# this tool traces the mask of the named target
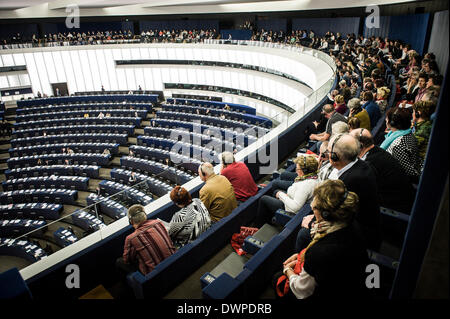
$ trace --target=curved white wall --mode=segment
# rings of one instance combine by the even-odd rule
[[[0,76],[0,88],[12,87],[31,84],[34,95],[39,91],[52,96],[52,83],[67,82],[69,93],[88,91],[99,91],[102,85],[108,90],[136,90],[140,84],[146,90],[163,90],[163,83],[186,83],[214,85],[244,90],[260,94],[277,100],[295,109],[303,105],[304,100],[313,90],[297,82],[267,73],[241,69],[219,67],[154,65],[148,66],[115,66],[115,60],[159,59],[164,60],[200,60],[239,63],[268,68],[290,75],[304,82],[313,89],[320,87],[332,74],[331,68],[323,61],[310,55],[312,51],[301,54],[287,50],[263,47],[210,44],[132,44],[128,45],[106,45],[34,48],[0,52],[0,66],[26,65],[29,73],[29,81],[25,75]],[[271,116],[261,110],[256,110],[260,113]]]

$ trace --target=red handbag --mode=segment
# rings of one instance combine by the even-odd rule
[[[246,237],[251,236],[258,231],[258,228],[256,228],[241,226],[240,229],[240,233],[236,233],[232,235],[231,244],[232,246],[235,250],[237,254],[242,255],[246,254],[246,252],[242,250],[242,246]]]
[[[276,292],[279,297],[283,297],[284,296],[288,293],[290,288],[289,285],[289,280],[287,276],[283,274],[283,275],[278,278],[276,286]],[[298,275],[302,270],[304,262],[300,264],[300,258],[306,248],[305,248],[298,254],[297,258],[297,262],[294,268],[294,273]]]

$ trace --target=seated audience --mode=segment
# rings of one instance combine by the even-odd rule
[[[220,174],[224,176],[229,180],[232,185],[234,189],[235,195],[238,202],[242,202],[246,201],[250,197],[256,195],[258,191],[258,187],[254,181],[252,176],[245,163],[241,162],[236,162],[233,153],[229,152],[223,152],[221,155],[221,160],[222,166]]]
[[[217,175],[215,173],[211,163],[202,163],[198,169],[198,173],[202,181],[206,183],[204,185],[199,192],[199,197],[209,212],[212,222],[216,222],[227,216],[237,207],[237,203],[232,184],[229,181],[225,176]]]
[[[181,210],[175,213],[167,227],[169,235],[177,248],[189,243],[196,239],[203,232],[210,227],[211,221],[210,216],[208,211],[200,199],[196,198],[192,199],[190,193],[184,188],[180,186],[175,186],[169,195],[171,199]]]
[[[368,130],[371,130],[371,123],[369,115],[367,111],[368,110],[363,109],[361,103],[360,99],[356,98],[352,98],[348,103],[348,106],[350,110],[349,117],[349,119],[353,118],[353,117],[358,119],[360,123],[359,127],[364,128]]]
[[[350,117],[348,120],[348,126],[349,132],[350,132],[355,129],[360,128],[360,120],[356,117]]]
[[[327,104],[323,106],[322,112],[328,120],[326,126],[326,131],[319,134],[311,134],[310,137],[311,140],[324,141],[328,141],[332,133],[332,125],[337,122],[340,121],[347,123],[347,119],[341,114],[336,112],[336,111],[332,105],[328,104]]]
[[[390,89],[386,87],[381,87],[377,89],[377,98],[376,102],[378,105],[380,112],[384,114],[388,105],[388,100],[390,93]]]
[[[332,126],[332,136],[336,135],[334,134],[348,133],[349,131],[349,127],[347,123],[340,121],[335,123]]]
[[[341,95],[337,95],[334,100],[335,101],[335,105],[334,105],[336,112],[341,113],[339,114],[345,115],[346,111],[347,111],[347,107],[345,103],[344,97]]]
[[[321,144],[320,149],[319,159],[319,163],[318,167],[319,167],[318,177],[318,181],[321,182],[328,179],[331,173],[334,169],[329,160],[329,158],[327,152],[328,145],[329,141],[326,141]]]
[[[312,240],[309,245],[283,262],[283,276],[279,273],[275,275],[273,283],[278,297],[283,297],[303,299],[311,297],[320,298],[364,298],[369,296],[365,282],[367,275],[365,271],[366,267],[369,262],[366,247],[358,233],[352,226],[352,222],[358,214],[359,202],[358,195],[354,192],[347,190],[344,183],[339,180],[327,180],[316,187],[314,191],[314,198],[311,205],[316,220],[311,231]]]
[[[413,104],[413,113],[414,135],[417,141],[417,145],[419,152],[420,157],[424,160],[426,155],[427,149],[432,127],[432,123],[430,118],[433,113],[435,108],[435,103],[428,101],[420,101]]]
[[[277,209],[283,209],[288,212],[295,213],[302,208],[303,205],[312,200],[312,193],[317,181],[317,176],[318,162],[314,156],[308,156],[307,155],[297,157],[295,161],[296,167],[296,171],[298,175],[293,184],[288,188],[286,194],[278,189],[274,190],[274,197],[266,195],[262,196],[258,203],[258,207],[257,216],[255,222],[255,227],[260,227],[265,223],[269,222]]]
[[[381,113],[379,108],[377,104],[373,101],[373,93],[369,91],[364,91],[361,95],[363,105],[362,106],[363,109],[367,111],[368,115],[369,115],[371,128],[374,128],[381,117]]]
[[[155,220],[148,220],[143,205],[135,204],[128,209],[128,215],[129,221],[135,230],[134,232],[126,237],[125,242],[123,256],[116,261],[116,266],[127,273],[139,270],[144,276],[150,272],[162,261],[171,255],[176,251],[164,225],[161,221]]]
[[[412,115],[410,111],[403,108],[397,107],[392,109],[389,109],[386,115],[386,126],[389,131],[386,135],[385,138],[380,147],[385,150],[398,160],[406,173],[410,178],[413,183],[418,183],[422,168],[422,162],[418,148],[417,141],[412,132],[411,127]]]
[[[424,73],[419,73],[418,77],[417,84],[412,93],[406,94],[406,100],[410,101],[415,102],[422,100],[423,97],[427,90],[427,88],[428,76]]]
[[[370,131],[363,129],[356,129],[350,134],[360,141],[361,149],[359,156],[361,159],[370,163],[374,169],[376,177],[379,192],[380,206],[388,208],[408,214],[410,213],[415,197],[415,191],[409,179],[397,159],[387,152],[378,146],[374,144],[373,138]]]
[[[344,99],[344,103],[345,103],[352,97],[352,93],[350,87],[349,89],[348,84],[346,80],[341,80],[339,83],[339,89],[340,87],[339,93]],[[339,112],[342,114],[344,113]]]
[[[360,231],[366,242],[367,247],[377,251],[381,243],[380,220],[380,215],[378,191],[375,172],[369,164],[357,158],[360,152],[360,145],[357,139],[348,134],[339,134],[332,137],[328,145],[327,153],[331,164],[335,169],[329,174],[329,179],[339,179],[344,182],[348,190],[356,193],[360,200],[360,210],[355,220],[355,227]],[[313,215],[305,217],[300,230],[297,236],[296,246],[296,250],[300,251],[308,245],[311,239],[310,232],[310,226],[313,219]]]

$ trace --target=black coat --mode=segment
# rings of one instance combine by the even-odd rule
[[[415,191],[413,187],[398,160],[389,153],[378,146],[374,146],[366,155],[366,161],[370,163],[373,167],[377,178],[377,182],[380,199],[380,205],[384,207],[392,209],[408,214],[410,213],[415,197]]]
[[[359,228],[366,241],[367,247],[373,250],[378,250],[381,243],[381,226],[380,211],[377,182],[375,172],[371,165],[362,160],[358,159],[356,163],[348,170],[343,173],[339,178],[339,179],[343,181],[349,191],[355,192],[359,198],[359,210],[355,217],[356,227]]]
[[[364,272],[369,262],[367,251],[362,240],[350,226],[331,233],[322,238],[307,250],[305,257],[304,270],[315,279],[317,285],[314,290],[312,297],[321,298],[331,298],[335,299],[350,298],[365,299],[371,295],[365,284],[365,279],[368,275]]]

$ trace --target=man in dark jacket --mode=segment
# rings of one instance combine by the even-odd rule
[[[377,182],[375,173],[373,167],[368,163],[358,158],[360,151],[360,144],[351,134],[336,134],[331,139],[328,145],[327,153],[331,164],[336,170],[330,174],[330,179],[339,179],[343,181],[349,191],[355,192],[359,198],[359,210],[355,217],[353,224],[365,240],[365,245],[370,249],[377,251],[381,244],[381,221]],[[296,246],[296,250],[299,251],[306,247],[310,241],[309,228],[313,220],[305,218],[302,227],[297,235]]]
[[[360,199],[359,211],[355,218],[356,225],[360,230],[367,243],[367,247],[374,250],[378,250],[381,243],[381,233],[380,210],[378,194],[378,190],[375,173],[371,165],[358,158],[360,151],[360,144],[354,137],[349,134],[339,134],[333,136],[328,146],[329,157],[331,165],[337,170],[337,177],[344,182],[348,190],[356,193]]]
[[[360,158],[371,164],[375,171],[380,198],[380,205],[384,207],[388,208],[408,214],[410,213],[415,197],[415,191],[408,178],[397,159],[387,152],[378,146],[374,145],[373,138],[370,131],[359,128],[352,131],[350,134],[360,141],[361,147]]]

